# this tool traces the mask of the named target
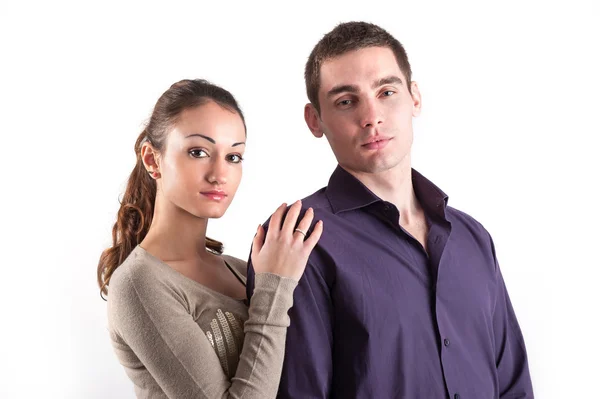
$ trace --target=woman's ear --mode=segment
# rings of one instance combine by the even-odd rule
[[[146,169],[151,176],[156,179],[160,176],[159,153],[149,142],[145,142],[142,146],[141,151],[141,159]]]

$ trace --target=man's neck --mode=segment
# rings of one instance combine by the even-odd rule
[[[370,173],[358,172],[344,168],[349,173],[355,177],[381,199],[395,205],[399,211],[400,217],[399,223],[403,225],[408,225],[412,224],[415,218],[422,219],[423,211],[414,192],[412,181],[412,170],[409,156],[393,168],[377,173]]]

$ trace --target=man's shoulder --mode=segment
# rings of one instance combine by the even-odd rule
[[[326,192],[327,187],[323,187],[310,195],[306,197],[302,198],[302,204],[304,209],[311,207],[315,210],[322,210],[331,211],[331,206],[328,198]]]
[[[451,223],[453,228],[460,228],[464,229],[474,236],[483,239],[488,240],[491,238],[489,233],[483,225],[483,224],[473,217],[465,212],[449,206],[446,206],[446,214],[447,218]]]
[[[328,199],[325,193],[327,187],[323,187],[312,194],[308,196],[301,199],[302,203],[302,209],[300,217],[301,218],[306,210],[312,207],[316,215],[327,213],[331,213],[331,207]],[[270,215],[268,219],[263,223],[263,227],[268,228],[272,215]],[[291,203],[289,203],[286,212],[291,207]],[[313,223],[317,222],[315,220]]]

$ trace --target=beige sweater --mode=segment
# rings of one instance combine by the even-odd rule
[[[297,284],[294,280],[266,273],[256,275],[254,294],[249,308],[242,302],[214,291],[184,276],[138,246],[112,276],[108,296],[108,322],[111,341],[117,356],[133,383],[138,398],[276,398],[283,360],[286,334],[289,323],[288,311],[292,306],[294,290]],[[245,279],[246,269],[245,262],[225,255],[224,260]]]

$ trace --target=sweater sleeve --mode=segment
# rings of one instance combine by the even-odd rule
[[[186,398],[275,398],[282,368],[286,334],[289,318],[287,314],[293,303],[293,292],[297,284],[294,280],[267,273],[256,275],[256,290],[249,311],[249,317],[244,326],[245,335],[244,342],[235,376],[229,381],[222,369],[218,357],[204,333],[190,314],[182,298],[173,293],[173,289],[161,284],[154,284],[143,278],[136,278],[123,269],[122,277],[111,283],[109,298],[109,321],[115,352],[136,386],[136,392],[147,392],[149,397]],[[136,366],[131,357],[131,350],[152,378],[136,379]],[[126,345],[130,351],[124,351],[119,345]]]

